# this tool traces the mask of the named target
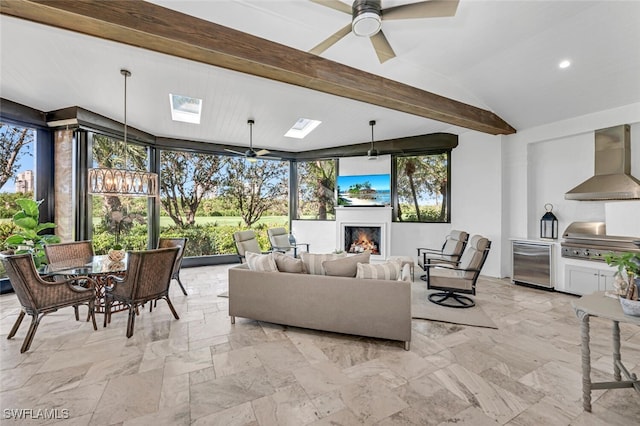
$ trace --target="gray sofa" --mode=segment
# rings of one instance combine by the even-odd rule
[[[279,272],[265,272],[251,271],[245,263],[229,269],[229,313],[233,324],[236,316],[273,323],[334,332],[403,341],[405,349],[409,350],[411,335],[411,283],[406,281],[398,281],[352,278]]]

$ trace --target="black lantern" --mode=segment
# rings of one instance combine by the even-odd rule
[[[548,202],[545,206],[546,213],[543,216],[540,221],[540,239],[557,239],[558,235],[558,221],[555,215],[552,213],[553,205]]]

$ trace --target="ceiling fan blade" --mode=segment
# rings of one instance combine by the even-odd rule
[[[245,154],[246,153],[242,152],[226,148],[224,150],[228,152],[235,153],[235,154],[244,156]]]
[[[351,22],[345,26],[310,50],[308,52],[316,55],[320,55],[330,47],[347,35],[351,33]]]
[[[402,5],[385,9],[382,10],[382,20],[407,19],[427,18],[440,17],[447,17],[454,16],[456,12],[458,4],[458,0],[430,0]]]
[[[351,15],[352,13],[352,7],[338,0],[310,0],[313,2],[348,14]]]
[[[260,149],[262,150],[256,151],[256,155],[259,156],[261,156],[266,155],[270,153],[270,151],[265,149]]]
[[[380,31],[371,37],[370,38],[375,51],[381,64],[385,62],[390,59],[394,58],[396,55],[383,32],[384,31]]]

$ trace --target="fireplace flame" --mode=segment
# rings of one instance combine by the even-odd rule
[[[373,254],[379,254],[378,246],[375,242],[371,240],[365,232],[359,232],[356,239],[352,243],[348,251],[350,253],[361,253],[368,250]]]

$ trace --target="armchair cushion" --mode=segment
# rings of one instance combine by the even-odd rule
[[[275,248],[284,249],[288,249],[293,247],[290,243],[288,236],[289,235],[275,235],[270,237],[271,239],[272,246]]]
[[[256,238],[255,232],[252,230],[247,230],[234,233],[234,239],[239,256],[246,256],[246,252],[263,253]]]
[[[366,251],[360,254],[332,260],[327,260],[321,263],[325,271],[325,275],[332,276],[355,277],[357,272],[357,264],[360,263],[369,264],[371,251]]]
[[[267,254],[261,254],[250,252],[245,253],[246,258],[249,269],[253,271],[268,272],[279,272],[275,261],[271,253]]]
[[[470,279],[463,279],[465,274],[473,274],[473,272],[467,272],[443,266],[432,268],[430,275],[430,288],[444,288],[471,291],[473,288],[473,281]]]
[[[483,261],[483,257],[482,254],[489,244],[489,240],[481,235],[474,235],[469,241],[467,249],[463,254],[458,265],[460,269],[466,269],[471,271],[463,271],[464,278],[469,279],[473,278],[475,270],[479,269],[480,266]]]

